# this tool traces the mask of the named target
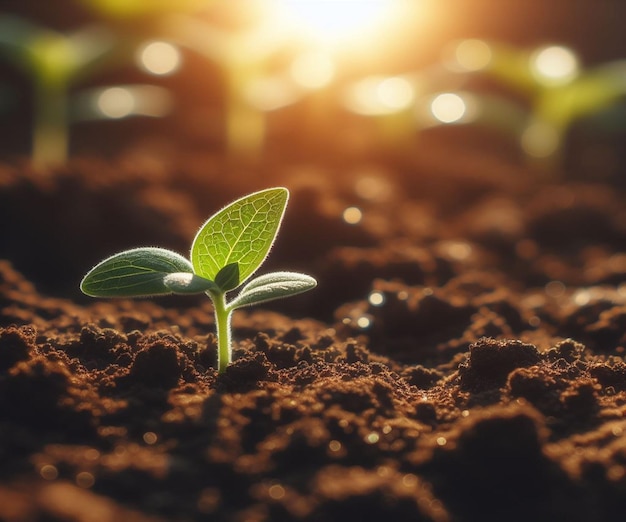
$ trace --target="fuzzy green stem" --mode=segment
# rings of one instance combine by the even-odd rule
[[[211,293],[211,297],[213,301],[216,327],[218,347],[218,372],[223,373],[231,361],[232,356],[231,337],[231,319],[232,311],[227,308],[224,294]]]

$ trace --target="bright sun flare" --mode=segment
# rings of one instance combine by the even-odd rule
[[[302,27],[310,36],[323,42],[332,43],[349,39],[375,26],[388,15],[393,5],[397,3],[397,0],[277,0],[279,8],[285,16]]]

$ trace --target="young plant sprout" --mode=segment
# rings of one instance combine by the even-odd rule
[[[189,260],[175,252],[161,248],[151,247],[136,248],[118,253],[100,262],[83,278],[80,287],[85,294],[95,297],[143,297],[168,294],[191,294],[206,293],[213,301],[218,344],[218,371],[223,373],[231,360],[231,315],[235,309],[302,293],[314,288],[317,284],[315,279],[305,274],[284,271],[265,274],[249,280],[266,258],[275,239],[285,211],[289,194],[286,188],[279,187],[260,191],[238,199],[215,214],[206,221],[194,238]],[[228,301],[226,294],[247,282],[236,297]]]

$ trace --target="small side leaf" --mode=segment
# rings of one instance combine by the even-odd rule
[[[188,272],[178,272],[176,273],[167,274],[163,279],[164,284],[171,292],[179,294],[193,294],[204,293],[210,290],[219,290],[219,287],[214,282]]]
[[[193,272],[193,267],[187,259],[175,252],[160,248],[147,247],[124,251],[114,255],[102,261],[87,273],[81,282],[80,287],[85,294],[94,297],[133,297],[159,295],[172,293],[172,289],[164,283],[164,278],[169,274],[184,272]]]
[[[235,288],[240,285],[239,276],[239,266],[237,262],[231,263],[222,268],[217,274],[215,278],[215,282],[219,288],[223,292],[227,292]]]
[[[278,187],[260,191],[238,199],[215,214],[205,222],[193,240],[190,257],[195,273],[207,279],[215,280],[219,271],[229,264],[237,263],[239,267],[239,282],[243,283],[255,272],[265,259],[274,241],[281,223],[287,203],[289,194],[286,188]]]
[[[302,293],[312,289],[318,284],[313,277],[304,274],[293,272],[276,272],[260,276],[251,281],[242,289],[240,293],[227,307],[232,310],[243,307],[270,301]]]

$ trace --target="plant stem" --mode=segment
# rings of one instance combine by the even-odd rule
[[[32,154],[33,163],[38,167],[46,167],[62,165],[67,159],[68,152],[67,87],[64,82],[45,78],[39,78],[35,87],[35,115]]]
[[[232,311],[227,309],[224,294],[219,294],[211,292],[211,297],[213,301],[216,327],[218,347],[218,372],[223,373],[231,361],[232,356],[231,345],[231,319]]]

